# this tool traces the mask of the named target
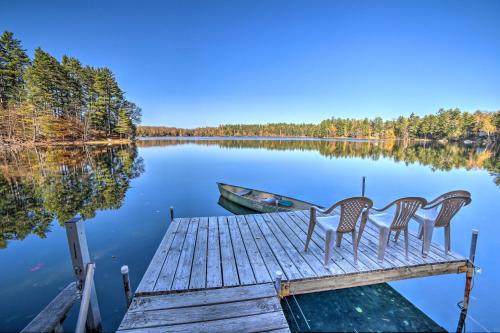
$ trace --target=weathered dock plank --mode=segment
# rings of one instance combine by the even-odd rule
[[[181,251],[174,279],[172,285],[172,290],[184,290],[189,288],[189,284],[191,273],[193,266],[193,259],[196,241],[199,228],[199,218],[193,218],[189,220],[189,225],[188,229]]]
[[[251,332],[281,330],[287,330],[288,326],[275,290],[272,283],[257,285],[225,288],[155,296],[144,296],[135,298],[117,331],[122,332],[135,331],[148,332],[164,331],[173,332]]]
[[[247,251],[243,241],[238,227],[237,222],[234,216],[229,216],[227,219],[235,257],[238,274],[240,281],[241,285],[255,284],[256,282],[252,266],[251,266]]]
[[[245,216],[245,224],[243,224],[248,230],[254,239],[258,248],[260,252],[271,277],[278,271],[282,271],[285,275],[284,279],[288,279],[289,274],[287,267],[289,266],[285,265],[282,267],[278,260],[269,246],[267,241],[256,224],[252,214]]]
[[[205,288],[207,280],[207,260],[208,228],[208,218],[205,217],[200,219],[198,227],[196,242],[194,253],[193,264],[190,280],[189,287],[191,289],[198,289]]]
[[[147,292],[151,292],[154,288],[159,275],[161,271],[179,226],[180,219],[174,219],[171,223],[157,250],[140,283],[135,293]]]
[[[252,268],[254,272],[257,283],[262,283],[274,281],[270,274],[274,274],[276,271],[269,272],[259,250],[251,233],[249,229],[246,221],[243,216],[236,216],[237,224],[241,234],[242,239],[245,245]]]
[[[211,288],[222,287],[222,277],[221,264],[220,249],[219,232],[218,221],[216,217],[209,217],[208,243],[207,264],[207,276],[206,287]]]
[[[235,286],[239,285],[238,271],[236,267],[236,262],[233,247],[229,230],[227,218],[225,217],[218,217],[219,227],[219,233],[220,245],[222,268],[223,286]]]
[[[22,333],[41,332],[47,332],[62,331],[62,322],[73,305],[79,299],[76,282],[72,282],[65,287],[31,322],[21,331]]]

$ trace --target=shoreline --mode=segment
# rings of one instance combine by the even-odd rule
[[[29,142],[0,142],[0,147],[11,148],[21,147],[24,148],[46,146],[44,147],[57,146],[61,146],[84,145],[109,145],[126,144],[130,144],[135,142],[135,140],[127,139],[100,139],[98,140],[93,140],[85,141],[81,140],[69,141],[51,141]]]
[[[401,138],[361,138],[339,137],[319,137],[297,136],[142,136],[135,139],[100,139],[85,141],[81,140],[69,141],[51,141],[29,142],[0,142],[0,148],[19,148],[42,147],[63,146],[86,145],[108,145],[131,144],[140,141],[159,139],[197,140],[201,139],[214,140],[220,139],[249,140],[322,140],[327,141],[331,140],[359,142],[379,142],[406,141]],[[411,138],[406,142],[414,142],[435,143],[446,144],[450,143],[459,144],[463,144],[484,145],[483,139],[477,139],[470,142],[465,142],[469,140],[428,139],[416,138]]]

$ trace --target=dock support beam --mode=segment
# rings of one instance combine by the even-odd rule
[[[127,265],[123,265],[121,268],[121,271],[123,282],[124,291],[126,299],[127,308],[129,307],[132,300],[132,294],[130,281],[129,276],[129,269]]]
[[[83,221],[79,218],[73,218],[73,219],[65,223],[67,236],[71,259],[77,283],[77,287],[80,292],[83,290],[85,283],[87,272],[87,264],[91,264]],[[102,329],[101,322],[101,318],[97,296],[94,283],[92,281],[92,287],[90,293],[89,308],[86,320],[86,326],[87,332],[100,332]]]
[[[174,208],[172,205],[170,208],[170,222],[172,222],[174,218]]]
[[[473,229],[472,234],[471,245],[469,257],[468,265],[466,273],[466,280],[464,294],[464,299],[462,304],[460,316],[456,332],[459,333],[463,332],[465,322],[467,315],[470,298],[473,277],[475,268],[474,263],[476,251],[478,234],[478,230]]]

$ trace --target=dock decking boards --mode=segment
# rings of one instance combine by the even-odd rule
[[[421,256],[421,242],[415,235],[410,234],[409,255],[406,259],[403,243],[391,241],[386,250],[385,260],[381,263],[377,261],[378,234],[375,228],[368,223],[361,238],[358,253],[358,264],[354,262],[351,237],[345,236],[340,247],[334,247],[329,269],[323,266],[325,235],[319,228],[314,231],[308,253],[304,251],[309,215],[307,211],[202,218],[198,217],[174,219],[163,239],[135,293],[135,298],[121,325],[119,330],[160,331],[188,331],[192,329],[204,331],[231,331],[231,327],[238,331],[271,331],[277,329],[287,329],[288,325],[275,327],[270,323],[281,323],[285,320],[272,283],[277,270],[283,271],[283,282],[289,294],[298,294],[366,285],[408,278],[463,272],[467,259],[453,252],[446,254],[441,246],[433,243],[426,259]],[[239,317],[229,309],[238,309]],[[260,295],[256,300],[254,292]],[[251,320],[254,326],[248,326]],[[257,293],[266,290],[262,295]]]
[[[163,295],[135,297],[117,332],[264,332],[289,332],[288,325],[274,287],[272,283],[224,288]]]
[[[173,292],[235,286],[252,285],[259,283],[272,282],[276,271],[281,270],[284,274],[283,280],[289,282],[293,292],[293,286],[312,283],[310,280],[326,280],[351,278],[356,285],[360,285],[355,279],[368,281],[376,276],[384,282],[402,278],[458,272],[458,267],[466,265],[466,258],[452,252],[446,254],[441,246],[433,243],[426,259],[420,255],[421,241],[414,235],[410,234],[410,246],[408,260],[405,257],[402,239],[396,243],[391,240],[386,252],[385,260],[380,264],[377,260],[378,233],[371,225],[367,224],[359,245],[358,264],[354,263],[351,239],[348,235],[344,237],[340,248],[334,248],[330,269],[326,270],[322,263],[324,254],[324,233],[320,230],[315,230],[311,242],[310,249],[307,253],[303,251],[308,224],[308,212],[299,211],[293,212],[220,217],[175,219],[165,235],[136,292],[137,295],[167,294]]]

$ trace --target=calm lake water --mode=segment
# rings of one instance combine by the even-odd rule
[[[404,144],[392,142],[376,142],[317,140],[197,139],[152,139],[139,141],[135,146],[100,146],[45,148],[0,152],[0,332],[21,330],[61,289],[74,280],[63,222],[78,214],[84,218],[91,258],[96,262],[95,280],[105,331],[116,329],[125,311],[125,302],[121,284],[120,266],[126,264],[130,267],[132,285],[137,286],[168,226],[168,208],[174,205],[176,217],[226,215],[231,214],[218,204],[219,194],[215,182],[220,181],[266,190],[299,198],[325,206],[343,198],[360,194],[361,176],[367,176],[367,194],[379,208],[399,196],[422,196],[430,200],[441,193],[456,189],[471,191],[473,202],[458,214],[452,224],[452,249],[463,254],[468,254],[472,227],[480,230],[476,261],[483,271],[475,279],[467,326],[468,331],[500,331],[500,303],[498,255],[500,251],[500,187],[500,160],[498,150],[448,145]],[[461,274],[426,278],[390,283],[393,287],[444,328],[455,331],[459,313],[456,303],[462,299],[465,276]],[[73,330],[77,311],[75,306],[65,324],[66,329]],[[442,231],[437,231],[435,240],[442,242]]]

